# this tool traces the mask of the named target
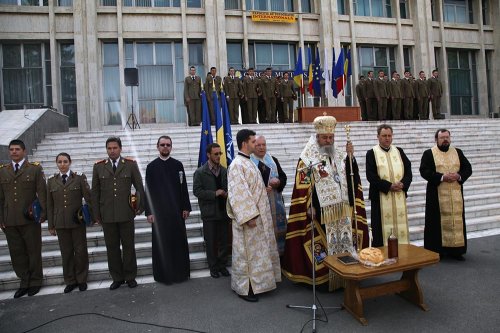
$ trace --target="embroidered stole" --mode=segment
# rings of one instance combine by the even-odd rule
[[[460,247],[465,246],[463,234],[463,202],[461,186],[456,180],[454,183],[442,182],[438,187],[438,195],[441,220],[442,247]],[[441,173],[454,173],[460,171],[460,162],[458,154],[454,147],[449,147],[448,152],[442,152],[436,145],[431,149],[436,167],[436,172]]]
[[[380,191],[380,197],[381,219],[383,240],[386,247],[387,240],[391,233],[392,228],[393,232],[397,236],[400,244],[409,244],[409,234],[405,191],[395,192],[390,191],[386,194]],[[378,176],[382,179],[394,183],[400,181],[404,175],[404,165],[399,151],[395,146],[391,146],[390,150],[386,152],[378,145],[373,147],[377,168]]]

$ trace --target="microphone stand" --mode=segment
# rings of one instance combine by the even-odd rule
[[[312,332],[315,333],[316,331],[316,315],[317,307],[316,303],[317,299],[316,294],[316,258],[314,257],[315,241],[315,231],[314,233],[315,225],[315,218],[312,196],[311,198],[309,207],[311,214],[311,245],[312,267],[312,282],[313,300],[312,305],[293,305],[287,304],[286,306],[287,308],[310,309],[312,310]],[[311,196],[313,195],[315,187],[315,183],[314,176],[312,172],[313,167],[319,164],[325,164],[322,162],[313,164],[311,161],[308,166],[298,170],[308,170],[307,173],[311,178]],[[328,308],[330,309],[333,308],[339,309],[341,307],[322,307],[323,309]]]

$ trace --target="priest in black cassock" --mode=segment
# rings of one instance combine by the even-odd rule
[[[472,174],[471,165],[460,149],[451,146],[451,133],[445,129],[440,129],[435,133],[436,146],[424,152],[421,160],[420,171],[421,176],[428,181],[426,191],[425,227],[424,232],[424,247],[442,255],[447,254],[460,261],[465,260],[463,256],[466,252],[467,246],[463,192],[463,184]]]
[[[167,136],[162,136],[158,139],[157,146],[160,156],[147,165],[146,172],[146,204],[145,211],[148,222],[152,224],[152,246],[153,274],[155,281],[170,284],[187,280],[190,276],[190,263],[185,221],[189,216],[191,209],[183,164],[170,156],[173,141]]]

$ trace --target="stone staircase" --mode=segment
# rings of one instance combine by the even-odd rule
[[[495,180],[500,173],[500,121],[491,119],[452,119],[454,120],[389,122],[394,128],[394,143],[404,149],[412,163],[413,181],[408,194],[408,209],[412,242],[419,244],[423,238],[426,182],[421,178],[418,170],[422,153],[434,144],[434,132],[439,128],[446,127],[452,132],[452,144],[462,149],[473,166],[473,174],[464,187],[467,230],[469,234],[485,235],[491,232],[500,233],[500,184]],[[129,131],[109,131],[80,133],[74,132],[47,135],[30,157],[31,161],[42,162],[47,177],[56,172],[55,157],[59,152],[66,151],[72,156],[72,170],[85,173],[91,183],[93,165],[95,161],[106,157],[105,140],[110,136],[120,136],[123,143],[123,156],[131,156],[137,160],[143,175],[147,164],[157,157],[156,143],[158,136],[166,134],[172,137],[173,143],[172,156],[184,163],[193,212],[186,222],[191,264],[192,276],[208,276],[207,264],[202,235],[202,223],[196,198],[192,194],[192,177],[197,165],[200,133],[200,128],[180,126]],[[289,206],[293,186],[295,166],[300,153],[313,130],[312,124],[264,124],[246,126],[267,137],[268,152],[277,157],[288,177],[288,183],[284,191],[285,204]],[[365,176],[365,152],[377,143],[376,132],[377,122],[351,123],[351,135],[363,183],[368,217],[370,217],[370,203],[367,199],[368,185]],[[44,285],[60,285],[64,284],[57,236],[50,236],[46,223],[42,224]],[[111,280],[107,268],[105,243],[101,227],[90,227],[87,232],[90,267],[89,281]],[[151,257],[151,228],[144,216],[137,216],[136,221],[136,246],[139,277],[148,277],[152,274]],[[0,232],[0,291],[10,291],[18,288],[18,280],[12,269],[7,243],[4,234]],[[335,139],[338,146],[343,147],[346,141],[346,135],[342,123],[338,123]],[[243,125],[233,126],[233,138]]]

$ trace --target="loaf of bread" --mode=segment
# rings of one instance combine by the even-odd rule
[[[376,264],[380,263],[384,260],[384,256],[381,250],[377,248],[370,247],[361,250],[359,256],[361,260],[368,261]]]

